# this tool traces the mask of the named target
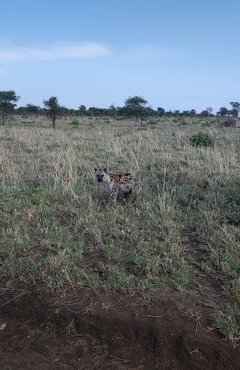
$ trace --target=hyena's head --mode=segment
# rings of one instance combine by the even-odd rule
[[[94,170],[96,178],[98,182],[110,183],[110,177],[106,168],[103,169],[99,168],[100,169],[95,168]]]

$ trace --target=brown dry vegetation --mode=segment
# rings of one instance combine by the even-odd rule
[[[29,292],[39,299],[46,300],[48,296],[80,289],[90,289],[98,297],[114,292],[125,298],[135,296],[135,305],[146,308],[153,307],[160,312],[161,302],[170,302],[180,314],[202,325],[207,330],[215,330],[215,335],[220,335],[237,347],[240,334],[240,232],[240,161],[239,126],[232,128],[221,127],[213,119],[171,120],[158,119],[156,123],[141,127],[134,121],[107,119],[81,118],[79,126],[72,127],[71,118],[59,120],[56,130],[51,129],[48,121],[40,117],[12,117],[6,126],[0,128],[0,198],[1,226],[0,255],[1,259],[0,274],[4,282],[3,291],[13,290],[20,282],[24,285],[23,292]],[[138,177],[141,190],[136,203],[127,203],[120,199],[116,207],[108,207],[106,189],[94,181],[93,167],[103,166],[117,172],[125,171],[132,172]],[[189,138],[200,130],[206,132],[215,140],[214,148],[199,148],[190,145]]]

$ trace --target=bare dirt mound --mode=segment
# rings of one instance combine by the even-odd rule
[[[234,348],[201,326],[197,327],[195,322],[181,316],[171,300],[167,303],[159,302],[149,307],[143,306],[137,296],[123,295],[116,293],[99,295],[85,288],[67,294],[41,299],[23,290],[2,290],[0,297],[0,365],[1,370],[30,369],[36,370],[47,369],[114,369],[118,370],[129,369],[149,370],[156,369],[167,370],[208,369],[240,369],[240,348]]]

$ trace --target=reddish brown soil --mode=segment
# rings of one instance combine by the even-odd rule
[[[150,370],[154,369],[167,370],[205,369],[228,370],[240,369],[240,348],[225,342],[213,332],[206,329],[196,317],[189,318],[175,308],[176,306],[173,300],[166,302],[157,301],[149,307],[144,306],[141,297],[132,295],[97,293],[85,288],[78,288],[61,295],[40,299],[21,288],[10,288],[6,289],[2,288],[0,292],[0,370],[7,370],[78,369],[105,369],[118,370],[133,369]]]

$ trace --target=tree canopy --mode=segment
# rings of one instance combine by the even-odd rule
[[[52,122],[52,123],[53,128],[57,127],[55,125],[57,115],[60,111],[60,105],[59,105],[57,97],[53,97],[53,96],[48,99],[43,101],[45,107],[48,109]]]
[[[232,110],[232,114],[234,117],[238,117],[238,116],[240,109],[240,103],[238,102],[230,102],[229,104],[231,105],[233,109]]]
[[[130,116],[135,116],[140,119],[142,125],[142,122],[143,118],[149,114],[151,109],[149,106],[147,107],[148,102],[143,97],[139,96],[135,96],[133,97],[129,97],[125,102],[125,112]]]
[[[19,100],[20,97],[16,96],[16,93],[12,90],[8,91],[0,91],[0,110],[2,117],[2,121],[3,125],[5,122],[5,118],[7,113],[11,113],[16,105],[15,103]]]

